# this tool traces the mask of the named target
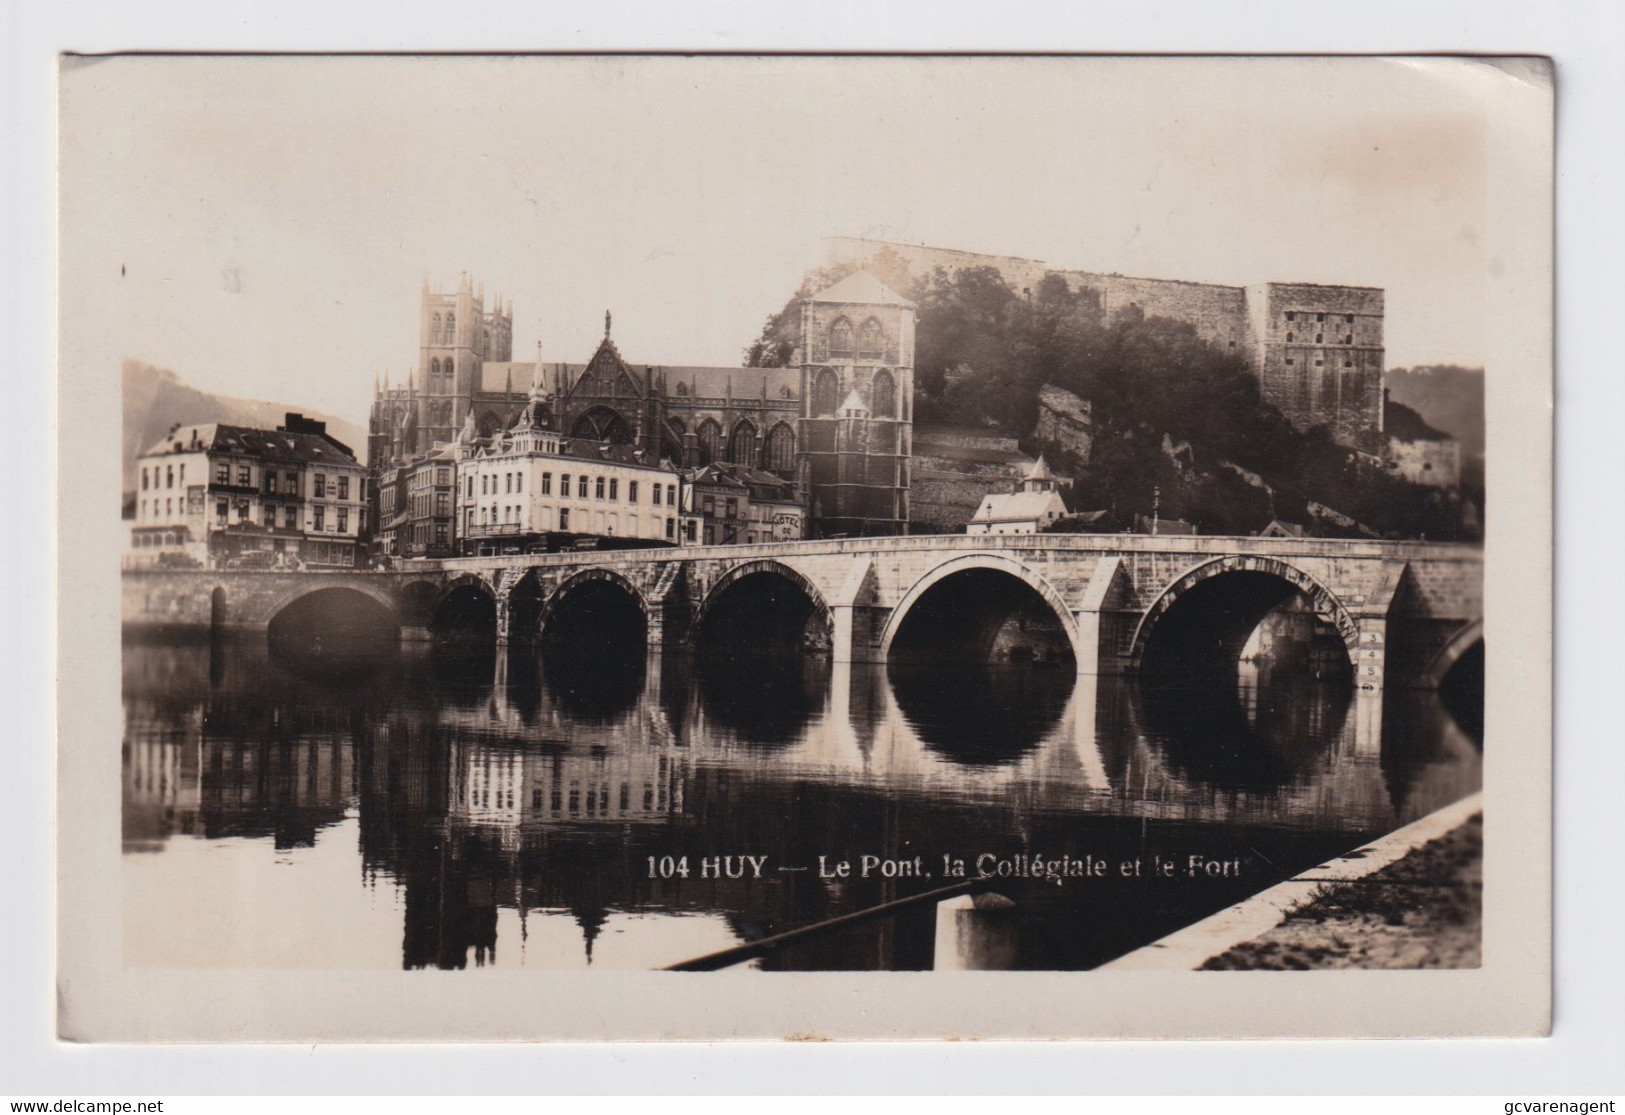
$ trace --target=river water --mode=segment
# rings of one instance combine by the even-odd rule
[[[124,915],[126,960],[130,965],[385,968],[656,968],[858,910],[988,872],[1015,903],[1001,929],[1001,962],[1027,970],[1093,967],[1478,789],[1482,748],[1431,693],[1366,696],[1301,675],[1247,671],[1225,691],[1148,691],[1129,679],[1075,679],[1070,669],[832,666],[824,657],[704,661],[676,655],[604,659],[466,644],[423,646],[358,659],[274,657],[264,640],[126,643],[124,662]],[[750,963],[764,969],[927,969],[952,965],[936,942],[939,912],[929,905],[779,950]]]

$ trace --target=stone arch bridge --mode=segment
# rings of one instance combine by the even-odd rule
[[[1088,535],[960,536],[884,538],[456,559],[417,563],[404,570],[315,572],[140,570],[123,574],[123,611],[126,626],[265,631],[288,607],[321,593],[361,594],[405,638],[424,637],[451,615],[483,615],[498,641],[540,634],[582,601],[595,601],[641,620],[642,635],[651,649],[692,643],[728,611],[794,603],[837,661],[885,661],[908,639],[931,641],[941,631],[979,622],[984,640],[1013,608],[1036,616],[1080,674],[1135,672],[1156,656],[1159,637],[1234,656],[1264,614],[1288,597],[1345,646],[1360,688],[1379,691],[1387,685],[1436,685],[1456,660],[1482,644],[1482,551],[1474,546],[1406,542],[1187,536]]]

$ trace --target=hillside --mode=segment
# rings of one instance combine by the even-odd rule
[[[310,412],[298,404],[242,399],[203,392],[184,383],[172,371],[128,358],[122,367],[123,413],[123,485],[126,491],[133,490],[137,455],[163,438],[172,425],[217,422],[272,429],[283,422],[286,412],[297,411],[327,423],[328,432],[355,451],[359,459],[365,462],[366,431],[356,424],[327,415]]]
[[[1429,425],[1449,434],[1461,443],[1464,460],[1482,457],[1485,447],[1484,373],[1482,369],[1447,365],[1391,369],[1385,379],[1390,399],[1415,411]]]

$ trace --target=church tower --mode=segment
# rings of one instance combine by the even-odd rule
[[[483,390],[482,375],[484,363],[511,361],[512,325],[511,306],[505,306],[499,295],[490,311],[486,311],[483,284],[475,285],[464,272],[455,292],[448,293],[423,283],[420,319],[419,365],[413,384],[417,392],[417,442],[406,451],[410,454],[426,452],[437,442],[451,443],[472,408],[475,395]]]
[[[915,317],[913,305],[866,271],[861,271],[800,302],[799,356],[801,392],[799,480],[807,495],[812,537],[906,534],[908,528],[912,421]]]

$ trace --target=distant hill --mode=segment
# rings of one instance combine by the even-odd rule
[[[290,410],[327,423],[328,433],[351,448],[365,463],[366,433],[359,425],[327,415],[311,412],[297,404],[242,399],[206,393],[183,383],[172,371],[128,358],[122,366],[123,412],[123,484],[126,491],[134,490],[136,457],[164,437],[173,425],[217,422],[272,429],[281,424]]]
[[[1389,370],[1385,380],[1390,399],[1415,411],[1427,424],[1447,433],[1461,443],[1464,460],[1483,456],[1485,449],[1484,369],[1447,365],[1438,365]]]

